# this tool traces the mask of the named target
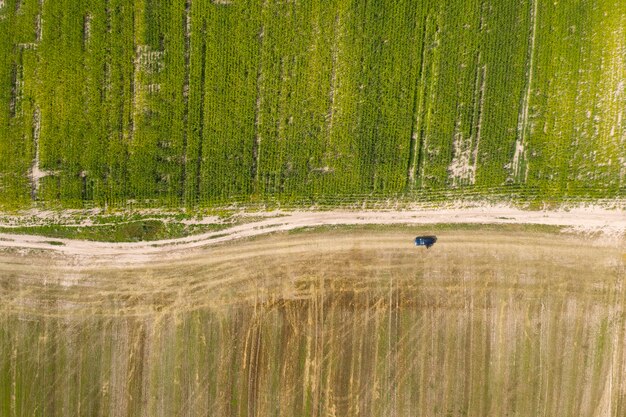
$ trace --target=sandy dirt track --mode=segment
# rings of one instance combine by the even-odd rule
[[[41,249],[52,250],[64,255],[96,257],[103,261],[124,264],[149,261],[166,257],[177,257],[194,249],[243,238],[251,237],[273,232],[293,230],[298,228],[328,225],[405,224],[469,223],[478,224],[533,224],[563,226],[573,231],[588,232],[600,232],[611,238],[622,238],[626,233],[626,212],[619,210],[587,209],[575,209],[567,211],[526,211],[508,207],[489,207],[487,208],[404,211],[325,211],[313,212],[307,211],[256,213],[268,217],[266,219],[235,226],[229,229],[192,236],[184,238],[146,242],[120,243],[112,243],[50,238],[39,236],[7,234],[0,234],[0,248],[29,249]]]

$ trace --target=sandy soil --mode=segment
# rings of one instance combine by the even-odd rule
[[[95,259],[107,263],[130,264],[180,256],[194,249],[273,232],[293,230],[299,228],[326,225],[405,224],[469,223],[476,224],[533,224],[563,226],[571,231],[600,234],[604,239],[594,239],[594,244],[614,244],[623,240],[626,233],[626,212],[618,210],[613,211],[600,209],[574,209],[567,211],[525,211],[508,207],[490,207],[487,208],[405,211],[398,212],[390,211],[332,211],[310,212],[305,211],[260,213],[255,214],[263,217],[268,214],[267,219],[236,226],[225,230],[176,239],[130,243],[110,243],[50,238],[26,235],[0,234],[0,248],[29,249],[43,249],[55,251],[60,254]],[[56,242],[55,246],[49,242]]]
[[[222,245],[210,245],[215,239],[185,240],[180,251],[172,242],[153,248],[148,244],[111,245],[77,242],[72,251],[100,248],[111,256],[77,256],[81,264],[71,264],[73,256],[28,250],[0,252],[0,334],[5,335],[0,364],[14,401],[9,415],[32,415],[45,398],[47,410],[84,410],[100,415],[148,415],[158,417],[189,415],[293,415],[386,416],[441,415],[440,410],[468,410],[464,415],[546,415],[571,416],[624,415],[625,370],[624,265],[620,260],[623,251],[614,245],[598,247],[575,235],[519,231],[513,237],[505,231],[447,230],[438,233],[439,241],[433,249],[417,248],[410,243],[414,233],[429,230],[426,221],[484,221],[480,214],[448,213],[449,218],[413,213],[334,213],[294,213],[235,228],[222,238],[227,240],[301,225],[380,222],[417,223],[390,228],[317,230],[291,234],[279,233]],[[153,262],[135,265],[97,264],[144,257]],[[591,219],[589,227],[602,227],[607,218]],[[532,221],[558,222],[549,215]],[[308,398],[317,411],[313,411],[302,398]]]
[[[104,256],[95,253],[91,256],[77,256],[31,251],[0,253],[0,288],[7,289],[0,297],[0,310],[27,312],[31,314],[87,314],[140,315],[167,311],[178,312],[196,309],[208,303],[213,307],[223,304],[240,303],[270,294],[292,299],[308,298],[309,280],[330,279],[360,288],[372,282],[384,282],[392,275],[399,279],[413,279],[417,270],[421,271],[439,286],[441,280],[463,280],[475,273],[478,278],[483,272],[487,281],[497,275],[502,277],[502,285],[509,286],[522,283],[528,292],[546,289],[548,284],[557,292],[569,287],[570,281],[576,281],[575,291],[593,293],[609,274],[600,272],[614,269],[620,262],[621,249],[617,247],[593,247],[574,235],[516,232],[514,240],[506,231],[450,230],[437,233],[439,240],[433,249],[415,248],[411,240],[421,228],[418,224],[386,229],[314,230],[296,234],[273,234],[225,245],[208,245],[192,250],[176,250],[171,247],[159,248],[171,252],[138,255],[131,250],[128,255]],[[143,258],[151,262],[123,263],[119,259]],[[580,274],[590,277],[583,283],[577,282]],[[538,271],[542,271],[540,282],[535,283]]]

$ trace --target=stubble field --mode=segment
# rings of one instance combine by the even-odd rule
[[[626,330],[623,246],[584,241],[580,236],[526,231],[440,231],[438,243],[430,250],[412,247],[411,238],[425,228],[397,227],[281,233],[193,251],[174,262],[129,266],[91,267],[89,257],[61,258],[42,252],[26,254],[5,250],[0,257],[0,376],[0,414],[4,416],[186,416],[209,415],[234,416],[329,415],[356,416],[482,416],[486,415],[581,416],[622,416],[626,410]]]

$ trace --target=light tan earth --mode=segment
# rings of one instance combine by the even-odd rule
[[[519,212],[509,210],[497,212],[295,213],[267,219],[213,234],[157,243],[121,244],[64,241],[65,246],[51,246],[41,237],[3,236],[4,251],[0,251],[0,368],[5,370],[0,396],[7,394],[8,416],[29,415],[44,407],[50,416],[78,415],[85,410],[94,415],[181,416],[195,415],[452,416],[518,415],[539,416],[622,416],[626,411],[626,266],[622,215]],[[431,232],[434,222],[553,224],[605,233],[590,238],[588,234],[554,234],[520,230],[439,229],[438,243],[431,249],[413,247],[413,236]],[[321,224],[356,224],[360,227],[285,232],[292,229]],[[397,226],[364,226],[373,223]]]
[[[39,249],[53,250],[66,255],[88,257],[90,262],[125,264],[131,264],[167,258],[175,258],[193,249],[274,232],[291,230],[299,228],[326,225],[405,224],[465,223],[478,224],[534,224],[560,226],[566,226],[568,230],[586,233],[600,233],[604,239],[595,239],[595,245],[604,241],[610,244],[624,239],[626,235],[626,212],[622,210],[586,209],[574,209],[567,211],[528,211],[507,207],[483,207],[485,208],[405,211],[334,211],[254,212],[254,217],[268,217],[264,220],[248,223],[217,232],[213,232],[177,239],[132,243],[111,243],[93,242],[64,239],[51,239],[34,236],[0,234],[0,248]],[[51,240],[63,245],[50,245]]]
[[[245,303],[258,297],[258,291],[275,293],[282,297],[299,299],[303,296],[293,286],[295,281],[306,281],[310,278],[333,279],[367,283],[370,279],[386,281],[391,273],[402,279],[410,279],[431,273],[444,279],[470,277],[478,267],[523,281],[527,275],[531,290],[540,276],[542,286],[575,285],[577,291],[584,291],[623,267],[622,254],[626,247],[625,243],[594,242],[575,234],[555,234],[539,232],[510,231],[452,230],[437,232],[438,242],[430,249],[414,246],[412,240],[415,235],[433,233],[426,225],[394,225],[380,228],[357,227],[348,229],[309,230],[276,233],[238,241],[232,240],[219,245],[208,245],[192,250],[168,247],[171,256],[154,256],[151,261],[131,264],[117,262],[116,258],[104,256],[108,264],[98,261],[99,254],[95,253],[87,257],[56,252],[19,249],[0,252],[0,275],[6,287],[19,292],[20,297],[9,291],[2,304],[11,310],[24,309],[32,314],[45,313],[39,304],[19,301],[21,296],[38,298],[48,294],[78,303],[67,307],[68,314],[96,309],[102,314],[146,314],[164,310],[178,312],[194,309],[206,301],[213,306],[232,303]],[[112,311],[106,311],[106,304],[109,298],[137,297],[138,301],[111,306]],[[169,301],[142,303],[140,296],[156,292]],[[56,314],[62,313],[64,308],[55,303],[50,306]],[[451,271],[449,264],[457,264]]]

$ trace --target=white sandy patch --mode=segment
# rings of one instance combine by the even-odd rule
[[[486,83],[486,66],[482,66],[478,71],[474,93],[477,97],[473,111],[474,114],[472,124],[475,125],[472,133],[467,138],[460,130],[460,119],[457,121],[456,132],[454,136],[453,147],[453,158],[448,168],[448,174],[452,181],[453,186],[464,185],[474,185],[478,163],[478,153],[480,142],[480,135],[482,124],[482,119],[484,104],[484,94]],[[479,61],[481,56],[479,53]]]
[[[154,84],[148,84],[143,87],[147,93],[152,94],[159,93],[161,90],[161,84],[157,83],[152,83]]]
[[[91,38],[91,32],[92,22],[93,18],[91,14],[87,14],[85,17],[84,22],[84,38],[85,36],[84,42],[87,43]]]
[[[40,187],[40,180],[45,177],[54,174],[53,172],[40,169],[40,150],[39,141],[41,129],[41,113],[38,107],[34,114],[34,131],[33,135],[34,147],[34,157],[30,172],[31,188],[31,195],[34,200],[36,200]]]
[[[43,20],[41,14],[38,14],[36,20],[36,26],[35,30],[36,34],[36,42],[41,42],[42,40],[42,36],[43,32],[42,30],[43,24]]]
[[[43,16],[43,12],[45,0],[39,0],[39,12],[37,15],[35,25],[36,38],[36,42],[39,43],[42,41],[43,37],[43,27],[44,21]]]
[[[527,161],[527,154],[526,145],[529,128],[529,113],[531,90],[534,72],[535,45],[536,41],[538,0],[532,1],[530,17],[531,25],[531,32],[529,36],[529,41],[526,74],[526,89],[523,96],[518,117],[517,135],[513,159],[510,164],[506,168],[510,169],[510,174],[509,181],[518,182],[525,182],[528,174],[528,166],[526,162],[526,169],[522,173],[522,161]]]
[[[453,185],[460,185],[464,183],[474,184],[475,180],[475,167],[471,162],[471,157],[473,154],[471,147],[471,138],[464,138],[462,134],[460,133],[455,135],[453,143],[454,157],[448,168],[448,172],[449,176],[452,180]]]
[[[164,51],[154,50],[148,45],[138,45],[136,48],[135,61],[135,65],[138,69],[150,74],[160,72],[164,67]]]

